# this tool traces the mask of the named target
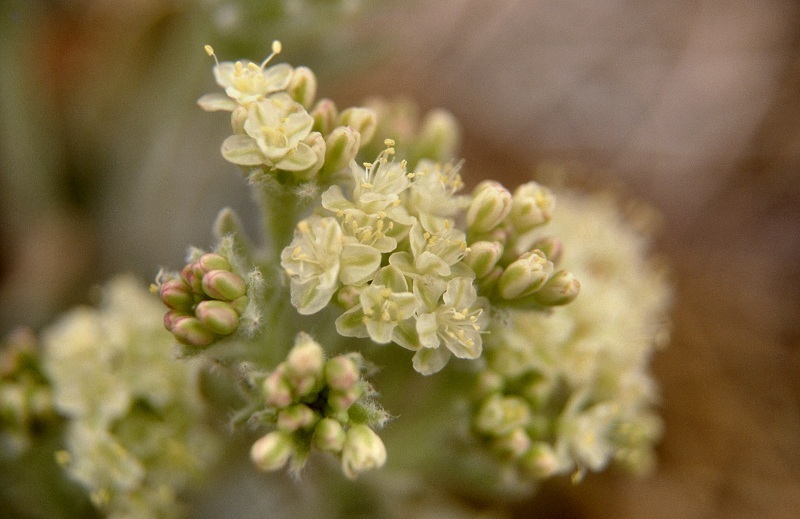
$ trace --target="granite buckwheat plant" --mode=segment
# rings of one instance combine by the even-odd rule
[[[208,469],[224,438],[207,430],[196,378],[202,366],[235,388],[228,425],[247,436],[251,463],[264,472],[287,468],[303,486],[304,466],[332,461],[347,481],[382,468],[424,479],[431,471],[414,472],[402,458],[420,444],[445,441],[448,447],[425,463],[450,467],[450,488],[515,489],[530,493],[540,479],[567,474],[575,481],[614,462],[641,473],[654,466],[653,446],[661,434],[656,384],[647,370],[651,353],[665,341],[670,293],[663,269],[648,258],[649,237],[627,222],[613,197],[553,191],[532,180],[512,189],[487,179],[467,191],[455,155],[460,133],[453,116],[439,109],[419,117],[413,104],[374,99],[359,107],[340,108],[331,99],[316,99],[317,79],[309,68],[271,63],[282,48],[276,41],[264,62],[219,62],[210,45],[204,50],[214,58],[213,76],[223,91],[199,98],[201,109],[229,113],[232,132],[221,145],[222,157],[239,168],[251,188],[261,216],[259,240],[252,239],[244,228],[254,228],[230,209],[222,209],[214,225],[215,245],[207,250],[192,247],[182,269],[161,271],[151,289],[167,308],[154,318],[151,300],[125,279],[110,284],[101,310],[78,310],[44,332],[42,362],[22,362],[24,348],[2,366],[3,445],[16,454],[31,445],[31,423],[66,420],[65,446],[56,456],[70,477],[84,488],[100,511],[114,517],[169,516],[181,512],[176,493]],[[430,406],[430,427],[404,428],[404,411],[382,407],[415,386],[419,407]],[[410,432],[394,442],[384,442],[384,429]]]

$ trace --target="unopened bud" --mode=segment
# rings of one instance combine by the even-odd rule
[[[375,112],[369,108],[357,107],[352,107],[343,111],[339,116],[337,120],[337,125],[342,126],[348,126],[359,132],[361,137],[361,145],[365,145],[373,138],[377,125],[377,117]]]
[[[474,418],[474,425],[478,431],[496,436],[501,436],[510,433],[514,428],[526,426],[530,419],[530,410],[526,401],[520,397],[512,395],[506,396],[495,394],[484,401]]]
[[[194,295],[191,288],[188,283],[179,278],[173,278],[163,282],[159,288],[159,295],[166,306],[172,309],[180,311],[189,312],[194,304]]]
[[[354,480],[361,472],[383,466],[386,461],[387,455],[385,446],[379,436],[367,426],[363,424],[358,424],[351,427],[347,432],[342,451],[342,469],[346,477]]]
[[[521,457],[520,461],[523,468],[534,477],[538,479],[545,479],[559,472],[561,468],[558,457],[552,446],[544,442],[535,442],[527,452]]]
[[[331,390],[328,396],[328,404],[334,412],[347,411],[363,394],[363,388],[359,385],[355,385],[345,390]]]
[[[473,389],[473,398],[482,399],[493,393],[498,393],[503,389],[504,383],[503,377],[493,371],[484,370],[479,373]]]
[[[228,335],[233,333],[238,327],[239,315],[227,302],[216,300],[206,300],[199,302],[195,310],[195,314],[198,319],[203,325],[214,333],[221,335]]]
[[[472,193],[473,198],[467,211],[466,220],[470,233],[481,233],[488,232],[500,225],[510,212],[512,197],[509,191],[499,183],[494,181],[484,181],[479,184]]]
[[[197,260],[197,263],[204,274],[213,270],[222,270],[231,271],[232,269],[230,262],[226,258],[219,254],[215,253],[206,253]]]
[[[299,396],[307,396],[318,390],[322,380],[325,360],[323,351],[320,345],[307,334],[301,332],[295,340],[295,344],[288,354],[285,364],[286,376],[294,391]]]
[[[560,261],[563,251],[563,246],[561,241],[554,237],[544,237],[534,242],[530,249],[537,249],[543,252],[547,258],[555,264],[556,264]]]
[[[469,245],[469,249],[464,256],[463,261],[474,271],[477,278],[480,279],[489,274],[496,266],[503,253],[503,247],[499,242],[493,241],[478,241]]]
[[[326,138],[325,161],[320,173],[322,175],[332,174],[340,171],[348,167],[357,154],[360,147],[361,137],[357,131],[348,126],[341,126],[334,129]]]
[[[338,113],[335,103],[331,100],[326,98],[318,101],[310,113],[310,114],[314,119],[314,124],[311,130],[320,132],[324,136],[326,136],[332,132],[336,125],[336,121]]]
[[[417,157],[439,161],[447,161],[454,157],[460,138],[460,129],[455,117],[450,113],[444,110],[432,110],[425,118],[420,129],[415,150]]]
[[[197,266],[195,262],[192,262],[183,267],[180,274],[181,279],[186,282],[186,284],[190,286],[191,290],[196,294],[203,294],[202,283],[202,271],[199,276],[195,272]]]
[[[575,278],[573,273],[565,270],[560,270],[553,275],[542,287],[542,288],[533,294],[537,302],[546,306],[556,306],[568,304],[576,298],[580,291],[580,282]]]
[[[518,187],[514,192],[510,217],[515,230],[519,232],[526,232],[534,228],[547,222],[551,219],[553,210],[555,205],[555,200],[550,190],[535,182],[529,182]]]
[[[291,432],[301,429],[308,430],[312,428],[319,418],[319,415],[306,405],[302,404],[294,404],[280,411],[277,418],[277,427],[281,430]]]
[[[280,409],[287,407],[292,403],[292,393],[290,385],[283,376],[283,370],[279,368],[269,374],[263,383],[262,389],[266,405],[273,408]]]
[[[327,384],[331,389],[345,391],[353,387],[358,381],[360,377],[360,370],[354,361],[345,356],[341,355],[330,359],[325,363],[324,372],[325,380]]]
[[[299,66],[294,69],[288,86],[286,90],[293,99],[309,110],[316,96],[317,86],[317,78],[311,69],[303,66]]]
[[[249,303],[249,299],[246,295],[236,299],[230,302],[230,305],[240,316],[244,314],[246,310]]]
[[[500,296],[505,299],[509,300],[528,295],[541,288],[552,273],[554,267],[552,262],[548,261],[544,254],[537,250],[526,252],[507,267],[498,281],[497,286]]]
[[[337,453],[341,452],[345,442],[346,434],[342,425],[337,420],[327,417],[322,419],[316,424],[312,438],[313,444],[318,448],[326,452]]]
[[[492,443],[492,447],[503,456],[507,456],[516,459],[524,455],[530,448],[532,443],[529,436],[522,427],[518,427],[506,434],[495,438]]]
[[[288,434],[280,431],[273,431],[262,437],[253,444],[250,451],[251,460],[260,470],[267,471],[272,471],[280,469],[285,465],[292,454],[293,450],[291,438]]]
[[[186,315],[181,315],[172,320],[170,324],[170,330],[178,341],[188,346],[200,347],[209,345],[213,342],[215,338],[213,333],[200,323],[198,319],[194,317]]]
[[[245,295],[247,287],[245,281],[238,275],[232,272],[224,270],[213,270],[202,276],[202,289],[209,297],[220,300],[227,301],[232,301]]]

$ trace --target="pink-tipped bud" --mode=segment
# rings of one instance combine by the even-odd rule
[[[239,276],[233,272],[222,270],[213,270],[202,276],[202,289],[209,297],[220,300],[227,301],[233,301],[245,295],[247,287],[245,281]]]
[[[326,136],[333,131],[336,124],[336,120],[338,113],[336,105],[332,100],[325,98],[318,101],[310,113],[310,114],[314,119],[314,124],[312,130],[320,132],[324,136]]]
[[[302,404],[294,404],[280,411],[277,418],[277,427],[281,430],[289,432],[293,432],[301,429],[306,430],[310,430],[316,423],[319,419],[319,415],[306,405]]]
[[[197,318],[190,316],[181,316],[171,322],[170,330],[178,341],[188,346],[199,347],[207,346],[213,342],[215,338],[213,333],[202,325]]]
[[[556,306],[568,304],[576,298],[580,291],[580,283],[571,272],[564,270],[560,270],[553,275],[534,295],[536,301],[543,305],[550,306]]]
[[[325,363],[324,372],[326,384],[332,389],[345,391],[348,390],[356,384],[360,377],[360,372],[358,366],[350,359],[341,355],[330,359]]]
[[[251,460],[260,470],[267,471],[274,471],[282,468],[286,464],[293,452],[293,448],[291,438],[289,434],[279,431],[273,431],[262,437],[253,444],[250,451]]]
[[[463,261],[474,271],[477,278],[479,279],[489,274],[495,267],[502,256],[504,248],[499,242],[493,241],[479,241],[469,245],[469,250],[464,256]]]
[[[561,258],[563,251],[563,246],[561,241],[554,237],[544,237],[534,242],[530,249],[537,249],[543,252],[547,258],[555,264],[558,263]]]
[[[273,408],[280,409],[287,407],[292,403],[292,392],[290,386],[283,376],[283,370],[278,368],[267,376],[263,383],[262,389],[266,405]]]
[[[363,388],[359,385],[355,385],[346,390],[331,390],[328,396],[328,403],[332,410],[335,412],[347,411],[363,394]]]
[[[232,269],[229,261],[221,255],[216,253],[206,253],[198,259],[197,263],[204,274],[213,270],[222,270],[231,271]]]
[[[186,282],[179,278],[167,279],[162,283],[159,289],[159,295],[166,306],[174,310],[189,312],[194,304],[194,295],[190,286]]]
[[[198,319],[203,325],[214,333],[221,335],[228,335],[233,333],[238,327],[239,315],[228,303],[217,300],[207,300],[199,302],[195,310],[195,314]]]
[[[342,425],[337,420],[327,417],[322,419],[316,424],[312,438],[313,444],[318,448],[326,452],[336,453],[340,453],[345,442],[346,434]]]
[[[522,255],[507,267],[498,281],[497,286],[500,296],[505,299],[509,300],[528,295],[542,287],[552,273],[553,265],[541,251],[533,250]]]

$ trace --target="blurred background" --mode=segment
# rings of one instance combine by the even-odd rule
[[[0,3],[0,280],[0,333],[22,323],[38,328],[68,306],[88,300],[89,286],[124,270],[151,280],[159,266],[181,266],[187,245],[210,246],[213,217],[225,204],[251,212],[248,193],[236,169],[219,157],[219,145],[229,129],[226,115],[202,113],[194,100],[215,88],[203,44],[211,42],[221,60],[264,59],[273,38],[284,41],[283,61],[312,67],[320,79],[320,95],[347,107],[373,95],[412,97],[424,109],[441,106],[453,112],[464,126],[464,172],[471,186],[489,176],[515,187],[546,165],[566,171],[567,182],[588,190],[612,188],[659,211],[657,251],[671,266],[676,287],[672,343],[654,358],[654,371],[662,387],[665,436],[659,450],[659,470],[642,481],[613,472],[590,476],[578,487],[564,481],[547,484],[534,501],[512,507],[518,517],[794,517],[800,506],[800,110],[800,3],[788,0],[678,0],[446,1],[294,0],[6,0]]]

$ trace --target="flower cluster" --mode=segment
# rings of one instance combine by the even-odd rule
[[[218,339],[232,334],[239,328],[242,315],[248,310],[250,299],[247,294],[248,284],[234,269],[229,261],[222,254],[194,251],[193,255],[198,257],[186,265],[179,274],[162,272],[158,277],[157,289],[163,303],[170,309],[164,316],[164,325],[180,343],[194,348],[207,346]]]
[[[246,168],[253,179],[265,173],[286,183],[312,181],[344,169],[355,156],[361,146],[370,140],[376,124],[374,111],[364,108],[351,108],[340,112],[331,100],[323,99],[314,104],[317,86],[316,77],[307,67],[292,67],[288,64],[266,65],[282,50],[278,41],[273,44],[273,52],[260,65],[247,61],[217,63],[214,69],[215,80],[226,92],[205,95],[197,101],[203,109],[210,111],[231,111],[233,134],[222,143],[222,155],[230,162]],[[215,55],[208,45],[205,50],[211,55]]]
[[[386,459],[386,449],[373,429],[383,425],[389,417],[373,400],[375,392],[362,375],[364,362],[360,354],[339,355],[326,360],[322,347],[307,334],[300,333],[286,359],[254,386],[260,388],[263,404],[258,412],[251,414],[249,420],[252,425],[266,425],[275,429],[254,443],[251,450],[252,461],[262,470],[269,471],[280,469],[291,459],[295,473],[303,467],[312,447],[339,456],[344,474],[353,480],[360,472],[383,465]]]
[[[103,303],[99,309],[77,308],[43,332],[45,371],[51,382],[56,411],[68,420],[65,441],[67,448],[56,455],[68,475],[86,489],[95,505],[109,517],[160,517],[174,515],[180,508],[177,494],[199,478],[215,457],[217,439],[204,424],[203,409],[196,387],[197,365],[174,362],[170,355],[172,336],[159,325],[160,304],[131,278],[117,278],[105,288]]]
[[[564,260],[582,280],[583,295],[577,301],[549,315],[523,310],[507,311],[503,325],[491,328],[485,355],[487,364],[475,385],[471,420],[473,435],[503,463],[521,473],[538,479],[572,471],[578,478],[588,470],[601,471],[612,459],[636,471],[647,471],[653,464],[652,446],[660,434],[661,424],[653,409],[658,394],[647,367],[653,348],[664,340],[666,311],[671,297],[662,271],[647,259],[648,239],[625,222],[613,201],[601,196],[583,197],[563,192],[559,197],[559,211],[552,225],[569,247]]]
[[[556,271],[545,250],[555,250],[554,241],[529,240],[532,231],[549,220],[553,201],[548,191],[533,182],[520,187],[513,195],[497,182],[483,182],[468,197],[457,194],[463,186],[458,167],[421,160],[414,172],[408,173],[406,160],[395,161],[394,141],[386,140],[387,146],[372,163],[350,165],[351,181],[348,186],[332,185],[322,195],[318,212],[298,223],[292,243],[283,250],[280,261],[290,281],[292,303],[301,314],[314,314],[328,305],[335,295],[346,310],[335,322],[340,335],[368,338],[379,344],[394,342],[415,352],[413,363],[416,370],[428,375],[441,370],[452,356],[475,360],[482,352],[482,336],[490,320],[490,304],[543,307],[568,303],[577,295],[579,284],[567,271]]]

